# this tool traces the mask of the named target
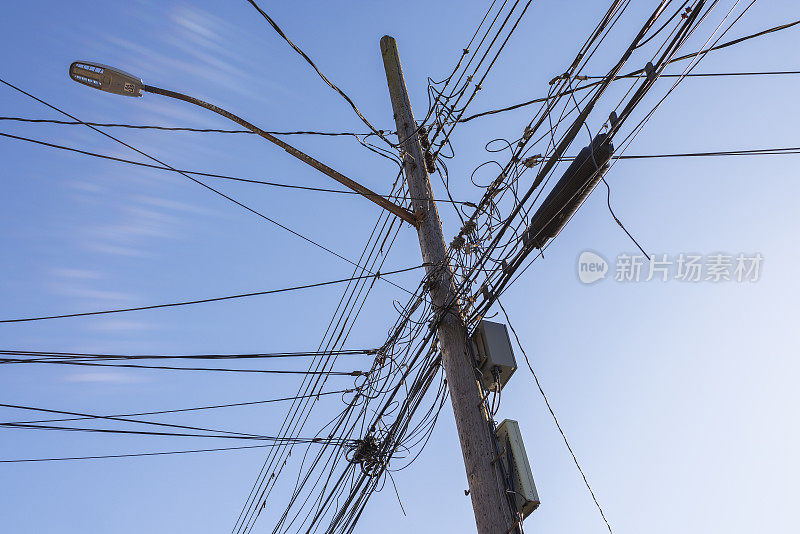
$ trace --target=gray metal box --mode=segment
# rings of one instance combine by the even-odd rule
[[[529,462],[517,421],[506,419],[497,427],[496,434],[500,450],[506,452],[501,457],[506,470],[510,475],[518,511],[522,513],[523,519],[540,506],[539,497],[535,485]]]
[[[481,373],[481,383],[484,389],[491,391],[497,390],[497,382],[494,375],[495,367],[499,372],[499,380],[500,390],[506,384],[517,368],[508,332],[504,324],[481,320],[473,336],[473,342],[476,352],[479,369]]]

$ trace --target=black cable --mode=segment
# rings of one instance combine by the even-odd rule
[[[265,439],[271,439],[266,436],[222,430],[157,422],[133,419],[117,416],[106,416],[34,407],[10,404],[0,404],[0,407],[6,408],[55,414],[77,416],[83,419],[98,419],[140,424],[186,430],[227,434],[227,437],[237,437]],[[31,423],[9,422],[7,423],[0,423],[0,426],[29,428],[35,426]]]
[[[112,127],[134,129],[149,129],[165,131],[176,131],[206,133],[245,134],[256,135],[254,131],[246,130],[220,129],[210,128],[173,127],[154,125],[137,125],[121,123],[103,123],[91,122],[69,121],[46,119],[36,119],[17,117],[0,117],[0,120],[30,123],[42,123],[64,125],[85,125],[101,127]],[[266,131],[266,133],[273,135],[305,135],[328,136],[363,136],[369,134],[361,132],[336,132],[314,131]],[[388,131],[386,133],[390,134],[395,132]]]
[[[249,353],[241,354],[206,354],[172,355],[138,354],[131,355],[100,353],[88,353],[16,350],[0,349],[0,355],[15,356],[30,356],[49,360],[56,359],[87,360],[92,361],[115,360],[131,360],[154,359],[161,360],[166,359],[170,360],[181,359],[199,360],[258,359],[287,358],[318,356],[324,353],[316,352]],[[323,354],[352,355],[371,355],[376,353],[377,349],[349,349],[333,351]]]
[[[659,77],[664,78],[717,77],[757,76],[793,75],[800,75],[800,70],[785,70],[783,71],[750,71],[728,72],[697,73],[681,74],[660,74]],[[617,80],[637,77],[638,74],[629,74],[616,77]],[[601,76],[584,76],[588,79],[599,79],[604,78]]]
[[[199,453],[251,449],[263,448],[280,446],[280,443],[270,443],[272,444],[253,445],[245,446],[187,450],[123,454],[74,457],[39,458],[27,459],[0,459],[0,463],[15,463],[38,462],[102,459],[123,458],[140,457],[181,454]]]
[[[340,371],[315,371],[281,370],[247,369],[223,368],[192,367],[158,366],[154,365],[94,363],[85,361],[57,360],[31,361],[18,360],[4,363],[20,363],[43,364],[68,365],[97,367],[118,368],[144,369],[161,370],[194,371],[232,372],[243,373],[276,374],[311,375],[340,376],[362,376],[366,372],[357,370],[352,372]]]
[[[28,425],[12,423],[0,423],[0,428],[15,429],[26,429],[60,431],[135,435],[181,437],[217,438],[226,439],[263,440],[279,443],[287,441],[286,437],[282,439],[269,436],[246,436],[220,435],[187,433],[125,430],[119,429],[79,427],[70,427],[47,425]],[[300,439],[290,440],[299,443],[325,443],[330,440],[333,444],[345,445],[337,440],[298,438]]]
[[[576,466],[580,473],[585,485],[589,491],[592,498],[599,512],[609,531],[613,534],[611,526],[583,470],[572,447],[569,442],[553,409],[530,362],[527,354],[522,344],[516,331],[511,323],[507,312],[498,299],[496,301],[502,311],[519,347],[525,359],[527,365],[533,377],[539,391],[545,403],[547,408],[553,419],[558,431],[562,438]]]
[[[186,408],[119,414],[115,414],[107,417],[117,418],[120,417],[135,417],[149,415],[158,415],[194,411],[206,410],[246,406],[288,401],[297,399],[297,396],[280,398],[214,405]],[[9,423],[26,424],[33,424],[70,421],[92,419],[97,416],[82,416],[76,417],[41,420],[9,421]],[[312,395],[315,397],[338,394],[345,394],[353,392],[353,389],[345,389],[341,390],[321,392]]]
[[[195,171],[174,169],[168,166],[164,166],[135,161],[108,155],[92,152],[11,134],[0,132],[0,136],[32,143],[57,149],[79,153],[84,155],[133,165],[179,173],[184,173],[199,176],[223,179],[283,188],[351,195],[361,195],[360,193],[350,190],[339,190],[274,182],[243,178],[225,175]],[[468,206],[473,204],[468,202],[449,200],[436,200],[440,202],[455,203]],[[389,195],[384,198],[397,199],[404,199],[408,197],[396,195]],[[82,123],[69,123],[73,125]]]
[[[392,271],[337,280],[271,290],[203,299],[145,306],[128,308],[77,313],[26,318],[8,319],[0,320],[0,323],[14,323],[56,319],[87,316],[155,309],[221,301],[261,295],[272,294],[304,289],[319,287],[362,279],[371,278],[381,278],[382,276],[410,271],[422,267],[423,265]]]
[[[298,47],[283,31],[277,24],[254,0],[247,0],[262,16],[279,35],[308,63],[326,84],[344,98],[363,123],[374,133],[391,145],[384,135],[384,132],[375,128],[366,118],[361,112],[351,98],[342,90],[325,76],[316,65],[303,50]]]

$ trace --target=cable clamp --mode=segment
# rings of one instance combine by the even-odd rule
[[[646,72],[646,76],[649,81],[654,81],[656,77],[655,66],[651,63],[653,62],[649,62],[645,65],[644,70],[645,74]]]
[[[532,168],[536,166],[540,162],[542,158],[542,154],[538,154],[531,156],[523,160],[523,165],[528,168]]]
[[[618,115],[617,115],[616,111],[612,111],[609,116],[609,120],[611,127],[611,128],[615,128],[617,124],[619,121]]]

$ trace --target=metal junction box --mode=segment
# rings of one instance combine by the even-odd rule
[[[512,488],[515,493],[517,508],[522,514],[523,519],[540,506],[539,497],[535,485],[529,462],[517,421],[506,419],[497,428],[496,433],[499,449],[505,453],[501,456],[507,474],[510,473]]]
[[[472,338],[476,353],[479,369],[481,373],[481,383],[484,389],[495,392],[498,388],[497,383],[499,378],[499,388],[503,388],[517,368],[507,328],[504,324],[481,320]],[[499,377],[495,376],[499,372]]]

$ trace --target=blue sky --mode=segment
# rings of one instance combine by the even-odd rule
[[[503,302],[615,532],[797,532],[794,480],[800,477],[797,373],[798,225],[796,155],[620,161],[608,175],[615,212],[649,251],[657,253],[761,253],[765,260],[758,283],[618,283],[608,279],[587,287],[576,279],[576,257],[586,249],[609,259],[637,250],[608,214],[604,190],[598,189],[546,253],[515,285]],[[171,173],[127,166],[1,138],[3,195],[0,199],[0,316],[10,318],[124,307],[263,290],[348,277],[353,267]],[[229,128],[223,118],[153,94],[134,101],[90,90],[69,80],[66,67],[76,59],[96,60],[136,73],[149,83],[209,100],[269,129],[364,130],[351,111],[244,1],[39,2],[7,2],[0,25],[3,78],[87,121]],[[0,530],[6,532],[226,532],[232,527],[266,452],[256,450],[182,456],[33,464],[1,464]],[[411,1],[403,9],[383,1],[261,3],[378,127],[394,127],[378,42],[385,33],[397,38],[413,105],[420,115],[426,104],[426,77],[441,78],[451,70],[489,3]],[[0,324],[2,349],[137,353],[269,352],[315,350],[343,288],[327,288],[189,307],[36,323]],[[97,413],[156,410],[280,397],[296,392],[298,377],[201,374],[6,365],[0,375],[1,403]],[[629,148],[635,154],[796,146],[799,78],[781,77],[689,79],[679,86]],[[479,111],[545,95],[610,2],[539,0],[533,4],[470,110]],[[394,476],[407,517],[390,487],[374,496],[359,526],[360,532],[472,531],[474,523],[449,403],[420,461]],[[499,417],[519,420],[543,504],[526,522],[527,531],[604,533],[604,526],[526,368],[521,367],[503,392]],[[254,136],[114,130],[113,134],[178,168],[329,188],[331,181]],[[215,182],[224,191],[349,258],[357,257],[380,211],[369,202],[354,197]],[[206,442],[164,437],[121,437],[4,429],[0,435],[0,459],[11,459],[203,448]],[[468,181],[473,168],[488,158],[483,146],[494,137],[518,137],[533,112],[525,109],[462,125],[453,136],[458,156],[449,163],[453,197],[474,202],[482,193]],[[783,70],[796,69],[797,28],[708,55],[696,72]],[[376,191],[387,192],[396,174],[393,166],[347,138],[292,138],[293,143]],[[168,422],[270,434],[278,427],[285,406],[267,405],[163,418]],[[138,160],[137,155],[85,127],[0,122],[0,131]],[[406,294],[388,284],[378,284],[370,296],[347,345],[356,348],[378,346],[397,315],[391,303]],[[656,2],[636,2],[594,61],[595,74],[605,74]],[[794,1],[757,2],[729,36],[740,36],[796,19]],[[58,119],[63,117],[4,86],[0,91],[0,115]],[[419,265],[417,236],[406,226],[388,258],[387,269]],[[453,211],[441,210],[446,239],[459,231]],[[417,287],[419,271],[392,278],[407,289]],[[37,418],[33,412],[2,410],[3,421]],[[334,399],[313,416],[319,425],[339,407]],[[588,124],[596,131],[617,92]],[[341,369],[366,368],[364,361],[342,360]],[[331,377],[331,387],[350,387],[350,378]],[[266,513],[255,532],[272,530]],[[662,80],[653,91],[660,96],[672,83]],[[692,51],[705,40],[697,36],[685,49]]]

